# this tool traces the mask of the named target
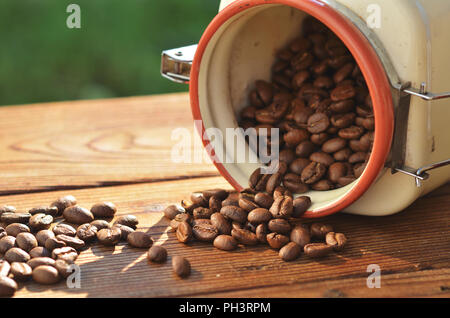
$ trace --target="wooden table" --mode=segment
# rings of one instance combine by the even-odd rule
[[[11,204],[24,211],[37,205],[48,204],[57,197],[67,194],[74,194],[81,206],[89,207],[98,201],[114,201],[118,207],[118,214],[135,214],[140,219],[140,228],[150,232],[158,244],[163,244],[171,255],[184,255],[191,261],[193,271],[189,279],[181,280],[173,275],[170,262],[161,265],[149,264],[146,258],[146,250],[131,248],[122,243],[114,248],[106,248],[96,244],[81,253],[77,263],[81,265],[81,289],[68,289],[65,283],[47,287],[30,282],[21,285],[16,297],[153,297],[176,296],[201,297],[209,296],[256,297],[450,297],[450,185],[444,186],[416,202],[404,212],[392,216],[376,218],[338,214],[326,219],[349,237],[349,246],[342,254],[332,255],[316,262],[301,256],[297,261],[287,263],[280,260],[276,252],[263,246],[244,248],[231,252],[222,252],[204,243],[180,244],[168,230],[168,223],[161,211],[165,205],[187,198],[191,191],[215,187],[231,188],[210,163],[174,164],[171,160],[171,148],[177,140],[171,140],[171,132],[176,127],[188,128],[195,139],[187,94],[174,94],[158,96],[0,107],[0,204]],[[378,264],[382,270],[381,288],[368,288],[366,283],[369,274],[367,268],[369,264]]]

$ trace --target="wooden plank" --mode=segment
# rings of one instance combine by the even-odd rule
[[[185,245],[178,242],[173,233],[167,233],[168,222],[160,212],[165,205],[188,197],[190,191],[215,187],[229,187],[224,179],[216,177],[191,180],[183,180],[101,188],[4,196],[0,197],[0,204],[12,204],[23,210],[42,204],[47,204],[60,195],[71,193],[77,197],[80,205],[88,207],[95,202],[110,200],[116,203],[120,214],[134,213],[139,217],[141,228],[150,232],[156,241],[166,247],[170,255],[184,255],[191,261],[193,272],[188,279],[182,280],[175,277],[171,270],[170,261],[161,265],[149,264],[144,256],[146,251],[128,247],[122,243],[114,249],[96,245],[82,252],[77,262],[81,265],[81,289],[68,289],[64,283],[48,287],[26,282],[17,294],[18,297],[125,297],[129,296],[144,297],[215,295],[222,292],[231,292],[227,295],[240,295],[237,291],[258,288],[287,285],[316,286],[318,291],[326,289],[330,281],[354,279],[350,282],[364,282],[368,275],[366,271],[369,264],[378,264],[384,275],[429,270],[448,269],[450,264],[450,234],[449,230],[450,196],[422,198],[401,213],[392,216],[375,218],[341,214],[334,215],[326,219],[339,231],[345,232],[349,239],[348,248],[341,254],[334,254],[322,260],[310,260],[304,256],[291,263],[281,262],[276,252],[263,246],[251,247],[242,247],[232,252],[218,251],[208,244],[197,242]],[[346,283],[344,293],[354,296],[371,296],[371,292],[360,286]],[[448,286],[449,272],[443,270],[436,279],[436,285]],[[312,291],[300,289],[295,292],[296,297],[312,295]],[[412,280],[405,280],[405,285],[411,285]],[[402,282],[398,281],[392,289]],[[387,288],[384,293],[390,293]]]
[[[178,140],[171,140],[172,131],[177,128],[186,128],[197,142],[199,147],[195,148],[193,140],[191,150],[203,152],[199,138],[193,130],[193,124],[187,93],[104,100],[79,101],[4,107],[0,107],[0,194],[21,193],[54,189],[67,189],[137,182],[149,182],[155,180],[185,177],[219,175],[213,165],[203,163],[180,163],[174,164],[171,160],[171,148]]]

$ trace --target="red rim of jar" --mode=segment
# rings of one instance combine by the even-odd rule
[[[191,111],[195,120],[202,120],[199,106],[198,85],[199,71],[203,54],[209,42],[217,30],[231,17],[243,11],[259,5],[278,4],[289,6],[300,10],[314,17],[323,23],[340,38],[347,47],[355,59],[366,81],[373,104],[375,124],[374,142],[371,154],[364,172],[357,181],[358,183],[336,201],[318,209],[307,211],[303,216],[308,218],[323,217],[343,210],[362,196],[376,179],[384,165],[390,150],[394,128],[394,118],[392,97],[388,80],[384,69],[375,51],[363,34],[346,18],[325,3],[315,0],[236,0],[219,12],[207,27],[199,42],[191,68],[189,89],[190,95]],[[223,165],[214,158],[213,151],[210,156],[214,164],[224,178],[238,191],[243,189],[240,185],[228,172]],[[204,135],[205,127],[200,124],[197,128],[200,137]],[[201,137],[204,147],[209,146],[209,140]]]

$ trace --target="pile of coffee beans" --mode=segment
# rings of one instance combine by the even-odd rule
[[[345,186],[357,179],[364,171],[370,154],[374,138],[374,118],[371,98],[364,78],[353,57],[343,43],[323,24],[312,18],[306,18],[303,23],[302,34],[277,54],[277,59],[272,68],[272,79],[270,83],[259,79],[249,96],[249,105],[240,112],[240,126],[245,129],[255,127],[258,134],[262,128],[280,128],[279,161],[283,163],[280,176],[286,188],[295,193],[303,193],[309,190],[324,191]]]
[[[153,240],[148,233],[137,231],[138,219],[133,215],[122,215],[116,218],[112,224],[108,221],[115,216],[117,209],[112,202],[103,202],[95,204],[89,210],[78,205],[76,198],[70,195],[59,198],[48,206],[35,207],[26,212],[19,212],[12,206],[0,206],[0,255],[0,296],[12,296],[18,288],[17,282],[23,282],[30,279],[40,284],[56,284],[63,278],[67,278],[72,272],[70,265],[74,263],[80,252],[96,241],[104,246],[113,246],[125,240],[132,247],[149,249],[147,253],[149,261],[159,263],[167,261],[167,251],[161,246],[153,246]],[[181,257],[173,258],[173,268],[175,273],[183,278],[189,275],[190,269],[189,261]]]

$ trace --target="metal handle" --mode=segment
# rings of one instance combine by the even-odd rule
[[[161,64],[161,75],[166,78],[172,81],[179,83],[189,83],[190,77],[190,73],[193,59],[197,48],[197,44],[183,47],[169,50],[162,51]]]

